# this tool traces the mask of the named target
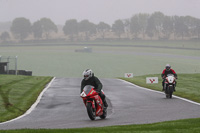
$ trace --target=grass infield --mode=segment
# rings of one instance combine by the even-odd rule
[[[0,46],[0,56],[5,57],[10,57],[17,56],[17,64],[18,64],[17,68],[20,70],[28,70],[32,71],[34,76],[44,76],[67,77],[71,78],[74,77],[81,77],[83,71],[89,68],[93,70],[96,76],[100,78],[110,78],[123,77],[125,73],[132,73],[136,76],[151,74],[161,73],[164,68],[166,64],[170,64],[174,70],[178,73],[200,73],[200,53],[198,49],[200,48],[200,42],[183,41],[185,42],[175,41],[134,41],[132,42],[98,42],[100,43],[90,42],[91,43],[83,42],[81,46],[73,45],[61,45],[57,44],[37,45],[33,45],[25,44],[21,46],[17,46],[13,45],[9,46],[6,45]],[[82,49],[86,46],[92,48],[92,53],[78,52],[74,51]],[[14,71],[15,67],[14,61],[10,58],[9,69]],[[179,49],[181,48],[196,48],[196,50],[186,49]],[[135,45],[140,46],[148,46],[146,47],[131,47]],[[168,47],[177,47],[178,49],[166,48]],[[160,48],[150,47],[152,46],[161,46]],[[5,58],[2,62],[6,62]],[[99,46],[98,44],[103,44]],[[117,45],[121,45],[120,47]],[[86,45],[91,44],[88,46]]]
[[[200,103],[200,88],[199,90],[200,82],[200,74],[178,74],[177,84],[176,88],[176,92],[173,94],[175,95]],[[120,78],[130,82],[142,87],[149,88],[155,90],[161,91],[162,89],[162,81],[161,74],[150,74],[152,75],[138,76],[137,76],[133,78]],[[146,77],[158,77],[159,83],[160,84],[146,84]]]
[[[36,100],[40,93],[45,87],[45,85],[53,78],[49,77],[27,76],[24,76],[4,75],[0,75],[0,122],[3,122],[17,117],[25,113],[31,106]]]
[[[200,131],[200,119],[188,119],[186,120],[182,120],[167,122],[156,123],[152,124],[138,125],[133,125],[115,126],[108,127],[90,128],[71,129],[39,129],[35,130],[29,129],[15,130],[11,130],[1,131],[0,129],[0,132],[5,133],[199,133]]]

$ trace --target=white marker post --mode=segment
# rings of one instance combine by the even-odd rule
[[[151,84],[158,83],[158,77],[146,77],[146,82],[147,84]]]
[[[133,78],[133,73],[125,73],[124,77],[127,78]]]

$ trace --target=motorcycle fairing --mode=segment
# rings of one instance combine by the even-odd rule
[[[103,114],[103,104],[102,100],[96,91],[95,91],[93,86],[87,85],[88,86],[84,87],[82,94],[81,92],[81,97],[82,97],[85,104],[85,106],[87,102],[91,102],[92,103],[92,107],[95,111],[96,109],[96,116],[99,116]]]

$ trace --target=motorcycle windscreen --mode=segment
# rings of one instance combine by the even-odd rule
[[[87,96],[89,93],[92,89],[93,87],[94,89],[94,87],[90,85],[86,85],[83,90],[84,90],[84,91],[86,94]]]
[[[167,77],[172,76],[174,77],[174,74],[168,74]]]

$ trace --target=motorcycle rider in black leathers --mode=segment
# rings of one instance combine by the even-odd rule
[[[176,79],[177,79],[177,75],[175,71],[172,69],[171,68],[171,67],[168,63],[165,67],[165,68],[162,73],[161,76],[163,80],[162,84],[163,88],[162,91],[164,91],[164,86],[165,78],[166,78],[168,74],[173,74]],[[176,83],[177,83],[175,80],[175,85],[176,87]],[[176,91],[175,88],[174,86],[174,91]]]
[[[102,92],[102,90],[101,92],[103,86],[99,79],[96,77],[94,75],[91,69],[88,69],[84,71],[83,74],[84,78],[81,83],[81,94],[83,90],[83,89],[86,85],[90,85],[95,87],[94,88],[98,93],[102,100],[103,101],[104,107],[108,107],[108,105],[106,101],[106,100],[105,96],[106,97]]]

